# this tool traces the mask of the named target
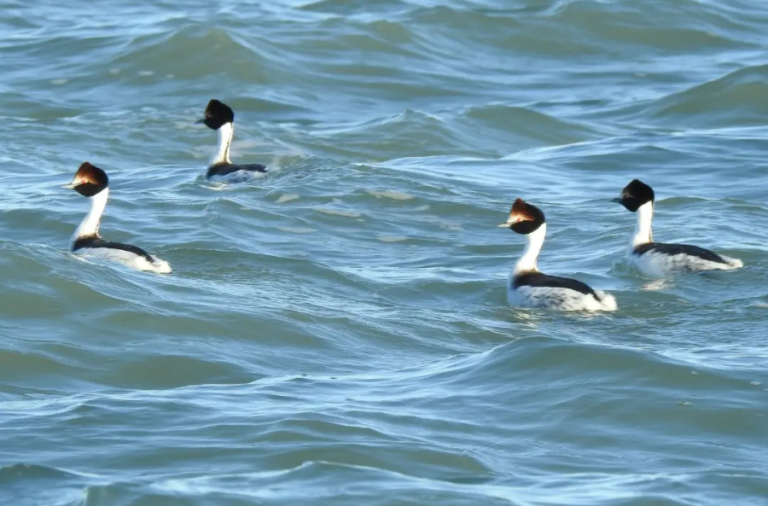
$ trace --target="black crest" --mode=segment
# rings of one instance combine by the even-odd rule
[[[205,111],[205,118],[200,121],[213,130],[217,130],[226,123],[232,123],[234,120],[234,112],[230,107],[216,99],[211,99],[208,104]]]
[[[637,179],[635,179],[623,188],[620,198],[614,199],[614,201],[620,203],[627,209],[632,212],[636,212],[640,207],[648,202],[653,202],[655,199],[655,195],[653,190],[651,187]]]
[[[75,176],[73,183],[73,188],[80,194],[87,197],[91,197],[99,193],[107,187],[109,182],[107,174],[101,169],[93,165],[88,162],[84,162],[79,168]]]
[[[537,230],[541,225],[545,223],[545,214],[537,207],[527,203],[520,198],[517,198],[510,211],[509,222],[515,222],[510,225],[510,229],[519,234],[527,235]]]

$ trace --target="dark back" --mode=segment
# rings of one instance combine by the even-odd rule
[[[267,170],[266,166],[259,164],[253,164],[241,165],[225,163],[220,163],[209,166],[206,176],[208,178],[215,176],[224,176],[241,170],[245,171],[265,173]]]
[[[575,279],[551,276],[538,272],[527,272],[514,277],[513,282],[513,287],[516,288],[523,286],[557,288],[567,288],[581,293],[585,295],[592,295],[596,300],[600,301],[600,299],[594,290],[586,284]]]
[[[634,247],[634,253],[640,256],[648,252],[656,252],[670,256],[681,255],[687,255],[697,257],[707,261],[719,263],[727,263],[722,257],[709,250],[695,246],[682,244],[676,244],[654,243],[653,242]]]
[[[150,262],[153,261],[151,256],[144,250],[136,246],[110,241],[106,241],[97,236],[79,237],[75,242],[71,250],[76,251],[85,248],[108,248],[126,251],[143,257]]]

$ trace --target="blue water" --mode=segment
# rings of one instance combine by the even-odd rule
[[[0,186],[0,504],[73,506],[262,505],[762,505],[768,503],[768,350],[765,346],[768,274],[765,247],[768,132],[768,11],[759,0],[532,0],[203,2],[24,3],[0,1]],[[522,237],[497,227],[518,196],[545,210],[549,232],[539,266],[550,274],[574,277],[616,295],[620,311],[596,316],[507,308],[505,278],[523,246]],[[623,258],[635,217],[610,201],[634,177],[653,185],[657,196],[653,235],[660,241],[693,243],[745,261],[745,268],[655,281],[641,277]],[[166,277],[68,253],[67,240],[88,209],[88,201],[62,187],[86,159],[110,173],[111,195],[101,229],[105,238],[137,244],[172,263],[174,273]],[[202,178],[217,134],[195,123],[210,98],[220,98],[237,112],[233,160],[270,165],[271,174],[241,185],[212,184]]]

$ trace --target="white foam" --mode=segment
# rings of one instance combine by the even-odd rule
[[[352,218],[357,218],[361,216],[360,212],[343,210],[328,208],[315,208],[314,210],[322,213],[330,215],[347,217]]]
[[[314,233],[317,231],[316,229],[300,227],[277,227],[279,230],[290,233],[305,234]]]
[[[377,190],[366,190],[369,194],[374,196],[377,198],[388,198],[394,200],[402,201],[411,200],[414,198],[412,195],[402,192],[391,190],[385,190],[381,191]]]
[[[276,202],[279,204],[288,202],[299,199],[299,195],[295,194],[284,194],[279,197]]]

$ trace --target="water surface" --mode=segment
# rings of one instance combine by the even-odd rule
[[[759,0],[662,0],[374,1],[186,2],[40,3],[0,3],[0,163],[0,281],[0,497],[3,504],[72,506],[261,505],[761,505],[768,496],[766,451],[768,260],[765,253],[768,113],[768,12]],[[523,197],[546,211],[550,231],[539,266],[551,274],[574,277],[615,294],[621,310],[609,315],[585,315],[508,309],[505,298],[505,279],[523,238],[497,227],[515,197]],[[654,282],[640,277],[622,259],[635,217],[609,201],[636,176],[656,187],[656,240],[695,243],[744,260],[745,269]],[[136,243],[172,263],[174,274],[159,276],[70,255],[66,241],[87,210],[86,200],[61,188],[85,159],[109,172],[112,190],[101,232],[109,239]],[[246,185],[214,185],[201,178],[217,135],[195,123],[210,98],[220,98],[236,110],[234,161],[269,164],[273,172]]]

